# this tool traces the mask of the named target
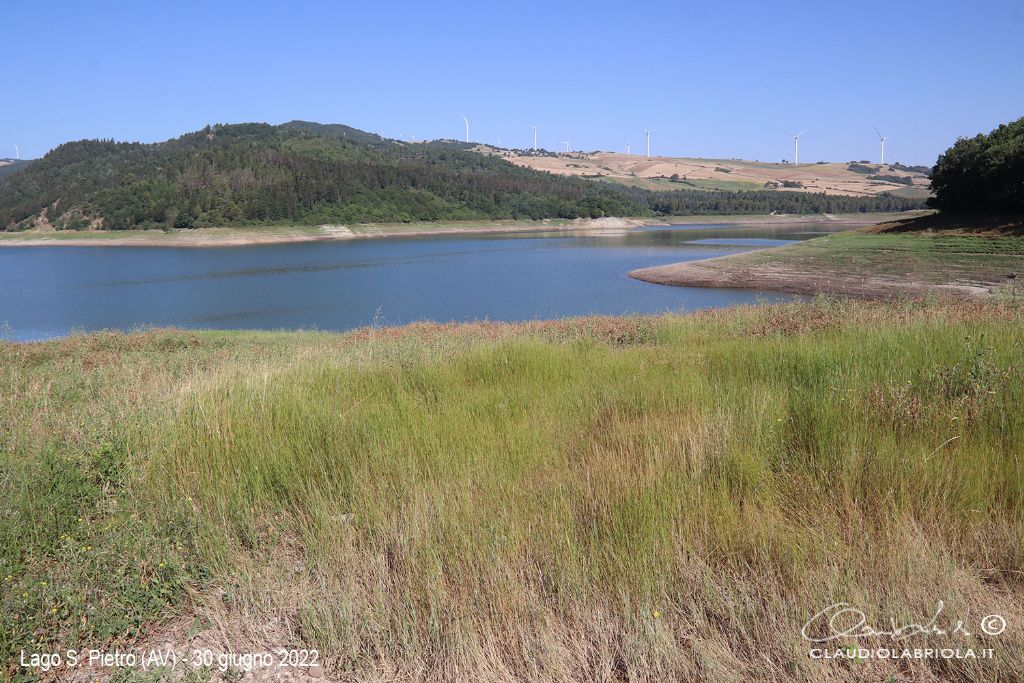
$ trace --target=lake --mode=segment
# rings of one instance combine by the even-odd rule
[[[18,341],[46,339],[77,331],[122,330],[170,326],[198,329],[299,329],[344,330],[373,324],[394,325],[418,321],[524,320],[598,314],[682,312],[737,304],[784,301],[792,296],[750,290],[685,288],[642,283],[626,276],[633,269],[681,261],[711,258],[813,237],[834,230],[829,224],[802,224],[791,226],[658,226],[618,232],[561,232],[376,239],[213,248],[134,247],[1,247],[0,257],[0,338]]]

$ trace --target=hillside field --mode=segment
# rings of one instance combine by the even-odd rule
[[[532,155],[509,152],[503,155],[514,164],[561,175],[590,177],[648,190],[746,190],[777,189],[781,191],[822,193],[845,196],[869,196],[885,193],[911,198],[926,198],[929,194],[929,181],[925,175],[875,163],[803,163],[798,165],[725,159],[708,159],[657,157],[607,152],[587,153],[579,152],[551,155]],[[911,184],[869,179],[869,175],[892,176],[908,179]],[[799,183],[803,187],[784,187],[784,181]],[[850,171],[851,166],[864,172]]]

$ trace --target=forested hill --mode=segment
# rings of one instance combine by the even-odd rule
[[[22,170],[32,162],[28,160],[12,159],[0,159],[0,177]]]
[[[47,223],[59,229],[156,227],[179,228],[245,224],[398,222],[464,219],[524,219],[651,215],[655,213],[744,213],[900,210],[920,206],[917,202],[892,197],[854,198],[769,192],[741,193],[716,192],[656,193],[618,188],[584,179],[558,176],[513,165],[501,159],[447,143],[402,143],[342,125],[293,122],[277,126],[258,123],[214,126],[161,143],[147,144],[92,140],[66,143],[20,171],[0,178],[0,229],[17,230]]]

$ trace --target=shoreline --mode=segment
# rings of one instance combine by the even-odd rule
[[[631,230],[655,226],[714,225],[752,226],[803,223],[827,223],[854,228],[867,226],[905,216],[901,214],[852,214],[683,216],[656,218],[626,218],[610,217],[594,219],[523,221],[478,221],[405,224],[369,224],[352,226],[330,225],[315,226],[231,228],[196,228],[168,233],[155,230],[96,231],[70,232],[44,231],[0,234],[0,247],[93,246],[171,247],[188,248],[232,247],[279,244],[454,235],[523,234],[549,232],[597,232]]]
[[[759,249],[746,252],[697,261],[670,264],[630,271],[627,276],[640,281],[662,285],[705,288],[754,289],[780,293],[804,295],[837,295],[868,299],[891,299],[911,297],[923,297],[931,294],[973,299],[986,298],[992,294],[992,288],[973,285],[927,283],[876,276],[855,276],[824,272],[813,273],[788,271],[784,268],[769,265],[753,266],[735,263],[738,257],[767,250]]]
[[[760,249],[708,259],[673,263],[629,271],[629,277],[654,284],[690,287],[751,289],[801,295],[836,295],[870,299],[920,298],[934,296],[968,299],[987,299],[999,292],[1018,292],[1017,279],[1024,271],[1024,256],[1015,237],[940,233],[894,234],[887,231],[857,230],[838,233],[778,248]],[[935,239],[944,239],[942,248],[936,248]],[[984,250],[976,248],[981,240],[986,241]]]

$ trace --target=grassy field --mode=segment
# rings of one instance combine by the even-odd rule
[[[1005,681],[1024,676],[1024,444],[1023,309],[1018,303],[876,303],[820,300],[813,303],[733,309],[685,317],[586,319],[527,324],[424,325],[333,334],[159,332],[78,336],[53,342],[0,346],[0,655],[6,674],[32,680],[17,664],[18,651],[168,641],[180,644],[194,631],[213,632],[224,647],[305,645],[321,648],[327,678],[349,680]],[[963,619],[972,636],[916,636],[906,643],[994,648],[993,660],[824,661],[809,659],[800,628],[818,611],[841,600],[859,606],[874,623],[927,621],[943,600],[943,620]],[[1011,627],[992,638],[977,630],[978,618],[997,612]],[[842,638],[835,647],[887,644],[887,638]],[[155,673],[118,680],[157,680]]]
[[[917,281],[936,284],[957,281],[1005,285],[1008,275],[1024,272],[1024,241],[1014,237],[978,237],[967,235],[882,234],[875,232],[847,232],[827,236],[792,246],[784,250],[768,250],[757,254],[766,263],[783,263],[808,270],[828,269],[840,275],[861,276],[868,274],[881,277],[909,277]]]
[[[762,162],[734,159],[681,158],[657,156],[649,157],[640,154],[627,155],[609,152],[575,153],[568,154],[508,156],[508,160],[515,164],[562,175],[589,177],[654,190],[716,189],[729,190],[762,189],[766,183],[774,184],[783,181],[794,181],[800,185],[786,191],[824,193],[835,195],[864,196],[892,192],[905,197],[922,199],[930,195],[929,183],[924,175],[878,164],[868,164],[872,173],[861,173],[851,170],[849,163],[808,163],[798,164]],[[914,185],[886,182],[869,179],[868,175],[897,175]],[[674,175],[687,179],[693,184],[672,183],[669,179]]]
[[[650,178],[629,176],[631,177],[603,177],[598,180],[649,190],[658,191],[717,190],[732,191],[751,191],[764,189],[763,183],[739,180],[735,181],[716,179],[691,179],[674,181],[669,178]]]

